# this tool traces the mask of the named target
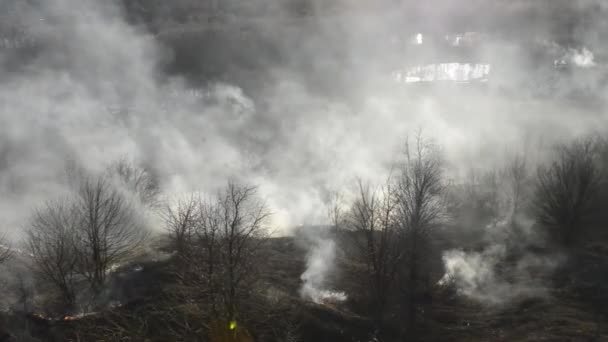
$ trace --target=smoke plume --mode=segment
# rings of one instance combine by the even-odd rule
[[[336,246],[334,241],[321,232],[319,232],[313,235],[307,233],[309,241],[307,243],[309,249],[307,254],[306,263],[307,267],[305,271],[301,276],[303,283],[300,292],[301,296],[316,303],[337,302],[341,302],[347,299],[345,292],[330,290],[329,278],[335,272]]]
[[[491,305],[500,305],[512,302],[519,299],[549,296],[548,289],[551,284],[551,277],[553,273],[564,261],[564,256],[557,252],[534,252],[529,246],[541,246],[546,245],[546,238],[532,229],[532,221],[516,222],[511,219],[505,219],[485,227],[483,240],[487,242],[482,249],[477,251],[449,250],[444,252],[442,256],[445,272],[444,276],[439,280],[438,284],[444,286],[454,286],[460,294],[484,304]]]
[[[252,37],[229,44],[234,50],[206,48],[192,49],[196,60],[206,58],[202,71],[223,68],[223,76],[194,75],[199,82],[165,71],[180,57],[162,38],[170,34],[187,38],[188,26],[153,34],[145,28],[128,23],[124,8],[114,1],[53,0],[23,3],[16,7],[27,36],[2,45],[0,56],[0,226],[16,238],[32,208],[70,190],[65,171],[68,160],[97,173],[125,155],[150,169],[158,178],[161,191],[169,197],[194,191],[213,193],[226,178],[243,179],[260,186],[260,192],[274,212],[274,225],[287,229],[299,224],[320,223],[324,194],[359,177],[381,182],[407,134],[420,127],[442,144],[456,179],[470,159],[483,166],[502,158],[503,146],[518,146],[525,136],[538,137],[538,146],[606,127],[606,74],[604,37],[595,33],[605,28],[605,4],[593,2],[576,6],[561,2],[553,8],[568,14],[589,13],[587,22],[570,24],[573,33],[567,37],[555,27],[562,27],[535,2],[469,1],[424,5],[417,1],[360,3],[313,1],[308,17],[301,18],[271,0],[262,1],[259,8],[272,8],[272,15],[261,14],[253,19],[225,20],[215,34],[248,31]],[[395,73],[418,69],[423,75],[412,75],[432,82],[396,83]],[[588,67],[562,73],[553,62],[566,56],[566,62]],[[15,46],[36,46],[35,53],[21,59]],[[258,64],[238,63],[241,54]],[[538,13],[533,22],[525,19],[528,13]],[[249,40],[259,43],[240,51]],[[484,82],[449,82],[453,80],[484,80]],[[456,45],[451,37],[462,37]]]

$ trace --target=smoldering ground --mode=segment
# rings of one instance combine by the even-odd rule
[[[346,293],[333,289],[332,285],[339,276],[337,268],[337,255],[339,252],[329,227],[317,226],[315,227],[302,227],[296,231],[295,235],[300,245],[307,250],[307,256],[306,269],[301,276],[302,284],[300,291],[300,295],[307,300],[317,303],[336,303],[345,301],[347,297]]]
[[[70,160],[95,173],[125,155],[150,168],[158,176],[162,191],[170,197],[198,190],[211,193],[229,177],[259,185],[273,212],[274,224],[288,230],[292,225],[324,222],[324,198],[331,189],[342,188],[359,177],[378,183],[385,178],[407,135],[420,128],[441,144],[450,169],[450,177],[458,182],[470,167],[491,168],[508,152],[530,144],[537,159],[542,160],[550,143],[601,130],[606,125],[606,45],[600,32],[606,32],[606,6],[600,1],[550,2],[439,2],[429,6],[410,1],[394,4],[357,4],[313,2],[305,19],[298,18],[284,6],[275,4],[275,12],[252,19],[225,21],[217,31],[236,32],[245,24],[252,32],[248,39],[258,39],[279,52],[277,63],[262,63],[261,70],[250,70],[230,59],[231,66],[222,65],[223,58],[216,59],[222,74],[192,88],[191,77],[164,73],[165,67],[181,57],[145,28],[128,23],[121,3],[57,0],[19,5],[21,23],[41,46],[34,58],[27,59],[24,66],[3,63],[0,91],[0,225],[16,239],[32,208],[69,190],[65,169]],[[487,82],[462,84],[452,81],[402,85],[393,79],[394,72],[437,63],[490,64]],[[249,59],[265,59],[260,50],[240,51],[233,49]],[[446,36],[473,37],[456,47]],[[15,49],[4,49],[0,60],[11,60]],[[532,23],[528,18],[546,10],[560,15],[541,15]],[[251,74],[259,76],[260,82],[245,81]],[[421,45],[411,40],[421,34]],[[586,21],[574,20],[585,14]]]

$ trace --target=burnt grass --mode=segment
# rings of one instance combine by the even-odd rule
[[[500,305],[487,305],[465,297],[450,287],[434,286],[431,303],[426,307],[414,340],[427,341],[608,341],[608,288],[604,280],[608,263],[608,249],[601,243],[593,243],[583,248],[573,249],[568,260],[545,281],[549,282],[546,295],[535,297],[521,297]],[[174,321],[166,319],[164,312],[159,312],[159,303],[164,303],[176,280],[171,271],[173,258],[167,257],[156,260],[148,257],[116,270],[110,282],[111,294],[107,300],[123,303],[73,320],[50,319],[31,312],[8,311],[1,314],[0,341],[206,341],[206,334],[201,330],[196,337],[177,339],[174,333],[183,328]],[[282,304],[275,314],[269,311],[245,323],[255,326],[261,322],[279,329],[285,328],[280,321],[289,315],[300,341],[363,341],[372,341],[373,325],[366,310],[364,280],[356,271],[361,267],[343,253],[339,254],[335,273],[329,280],[328,286],[348,292],[347,302],[322,305],[301,299],[299,295],[300,277],[306,266],[306,250],[291,237],[271,238],[266,245],[265,265],[261,272],[261,283],[256,290],[264,297],[280,298]],[[398,341],[397,332],[400,325],[396,316],[388,313],[385,341]],[[252,332],[256,341],[280,341],[267,334]],[[113,338],[95,339],[91,336],[106,331],[113,331]],[[189,303],[174,303],[180,307],[186,307]]]

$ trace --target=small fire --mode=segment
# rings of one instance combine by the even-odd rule
[[[345,292],[333,291],[321,290],[318,298],[314,300],[317,304],[322,304],[330,306],[335,306],[342,302],[344,302],[347,298],[347,296]]]
[[[73,321],[81,319],[88,316],[97,314],[97,312],[91,312],[87,313],[82,313],[74,315],[67,315],[63,316],[49,317],[39,313],[32,313],[31,316],[37,318],[37,319],[41,319],[49,321]]]
[[[84,313],[80,313],[73,316],[67,315],[62,318],[63,321],[72,321],[81,319],[89,316],[93,316],[98,314],[98,312],[88,312]]]

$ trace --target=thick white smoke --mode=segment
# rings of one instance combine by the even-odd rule
[[[575,50],[572,57],[572,60],[575,65],[582,67],[590,67],[595,66],[594,57],[593,53],[587,49],[586,48],[582,48],[580,52]]]
[[[236,81],[212,82],[194,90],[180,77],[169,77],[160,71],[172,54],[150,34],[127,23],[121,8],[111,1],[73,0],[52,0],[21,6],[20,17],[42,47],[18,69],[1,64],[0,75],[0,228],[16,236],[32,208],[67,191],[66,161],[72,161],[92,171],[100,171],[115,160],[127,156],[153,169],[160,179],[161,190],[169,196],[199,190],[212,193],[228,178],[239,178],[258,186],[274,212],[275,224],[282,227],[320,222],[326,189],[341,188],[357,177],[382,182],[406,135],[421,127],[425,133],[437,138],[454,170],[469,159],[485,165],[502,156],[495,152],[505,146],[517,146],[525,135],[542,136],[544,140],[560,139],[606,125],[603,97],[595,103],[568,100],[574,83],[597,94],[605,94],[601,74],[585,76],[573,75],[558,85],[529,86],[537,69],[524,60],[529,47],[507,38],[497,38],[483,45],[469,47],[477,59],[458,61],[459,65],[491,64],[491,75],[485,87],[431,86],[424,89],[410,84],[395,84],[390,73],[414,65],[454,63],[453,57],[431,43],[434,30],[441,41],[452,30],[440,25],[456,11],[466,11],[467,6],[429,6],[406,0],[403,11],[377,4],[346,4],[345,14],[324,11],[328,4],[319,1],[309,20],[295,21],[264,18],[262,26],[287,62],[267,68],[269,76],[252,90]],[[419,32],[424,39],[420,45],[405,44],[387,52],[376,44],[411,37]],[[436,28],[427,31],[402,18],[417,12]],[[589,49],[599,55],[597,38],[582,37]],[[9,59],[13,44],[2,44],[11,47],[0,52],[1,62]],[[529,97],[541,87],[554,97]],[[553,68],[553,58],[549,55],[542,63]],[[582,64],[590,64],[583,50]],[[532,28],[539,37],[546,31]]]
[[[310,246],[307,257],[307,267],[305,271],[301,276],[303,283],[300,292],[301,296],[316,303],[341,302],[347,299],[347,295],[343,292],[335,291],[329,289],[328,279],[335,271],[336,246],[334,241],[328,238],[317,237],[312,240]]]
[[[509,248],[514,248],[508,242],[504,234],[513,229],[506,220],[486,228],[486,237],[490,243],[480,251],[447,250],[442,256],[445,272],[438,284],[444,286],[454,286],[459,293],[467,297],[488,305],[499,305],[512,302],[516,299],[548,296],[547,287],[550,283],[549,277],[556,268],[564,261],[564,257],[558,254],[542,255],[529,252],[518,252],[514,255],[509,256]],[[524,247],[532,240],[532,236],[519,235],[519,244]],[[537,236],[533,238],[540,241]]]

